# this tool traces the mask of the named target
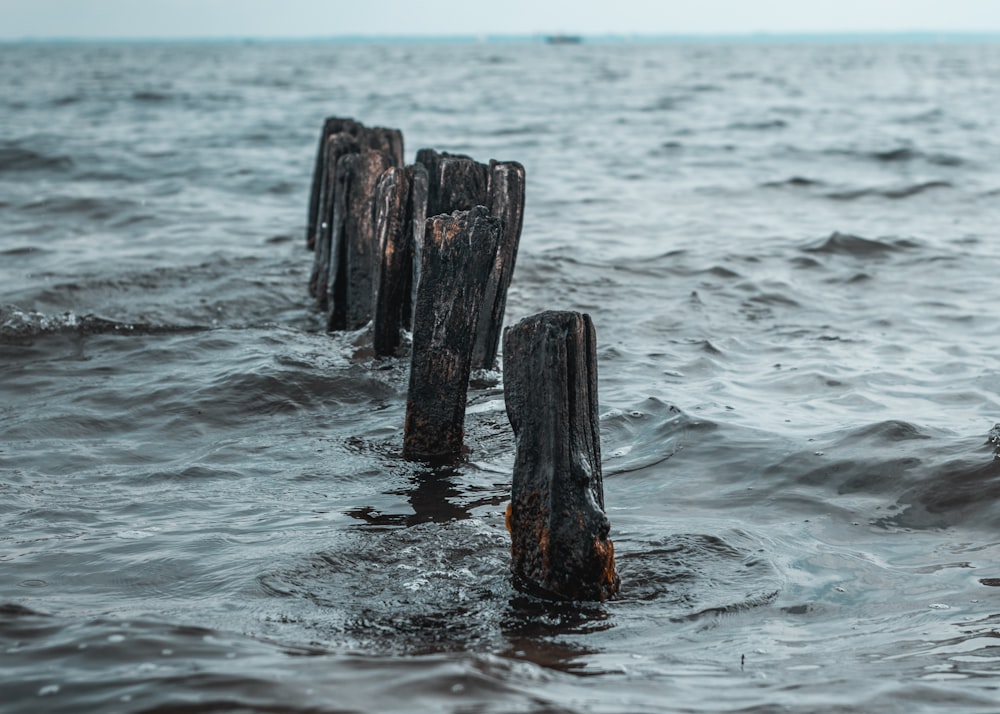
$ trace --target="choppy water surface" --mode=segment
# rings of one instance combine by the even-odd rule
[[[288,712],[995,711],[1000,695],[1000,429],[997,350],[1000,194],[1000,46],[993,44],[887,45],[589,44],[554,47],[528,43],[467,45],[261,44],[0,46],[0,563],[0,709],[4,712]],[[400,459],[407,361],[368,358],[364,333],[324,335],[305,293],[311,260],[303,236],[313,153],[322,118],[331,113],[403,129],[409,161],[420,146],[523,162],[529,179],[524,234],[508,307],[508,321],[545,309],[586,310],[597,324],[606,498],[623,584],[622,599],[605,604],[552,605],[520,595],[510,585],[504,516],[514,455],[499,384],[470,392],[467,463],[435,472]]]

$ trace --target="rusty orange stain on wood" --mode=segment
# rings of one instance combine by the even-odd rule
[[[605,539],[595,535],[594,542],[594,550],[598,561],[602,563],[602,570],[600,576],[602,599],[612,598],[618,592],[620,581],[616,572],[613,542],[609,539]]]

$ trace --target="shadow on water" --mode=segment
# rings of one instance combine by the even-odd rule
[[[410,514],[381,512],[370,505],[347,510],[346,515],[356,518],[366,526],[391,527],[409,527],[426,523],[444,523],[472,518],[474,510],[483,506],[498,506],[507,500],[506,494],[494,494],[463,501],[464,492],[457,482],[461,479],[461,471],[452,467],[440,467],[432,469],[423,470],[413,475],[407,488],[388,491],[387,495],[406,497],[413,510]]]

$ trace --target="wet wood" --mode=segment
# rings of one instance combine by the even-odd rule
[[[354,120],[331,118],[324,125],[324,139],[321,144],[317,165],[318,174],[314,176],[310,208],[311,239],[307,243],[316,253],[309,283],[309,292],[322,310],[328,310],[328,279],[332,254],[332,237],[336,202],[344,189],[344,181],[337,181],[337,168],[343,155],[359,153],[366,148],[381,151],[389,156],[395,165],[401,165],[403,148],[402,133],[398,130],[379,127],[367,128]]]
[[[332,135],[344,133],[354,134],[362,125],[350,118],[328,117],[324,121],[320,136],[314,167],[307,220],[306,236],[307,246],[310,250],[314,249],[317,228],[320,222],[319,217],[319,209],[321,198],[325,191],[326,179],[326,149],[328,140]]]
[[[325,285],[325,290],[318,293],[318,304],[327,316],[326,330],[344,329],[346,325],[347,286],[346,258],[344,253],[345,239],[345,222],[348,209],[348,187],[357,160],[357,154],[346,154],[339,159],[335,174],[336,184],[333,190],[333,202],[330,219],[329,258],[326,262],[326,276],[318,285]]]
[[[407,215],[409,227],[411,254],[410,299],[404,302],[402,313],[402,323],[408,328],[412,328],[413,312],[419,280],[428,203],[428,177],[427,170],[420,162],[407,166],[411,187]]]
[[[438,152],[432,149],[421,149],[417,154],[416,160],[426,167],[429,179],[428,202],[428,216],[447,214],[457,211],[468,210],[478,205],[488,205],[489,167],[465,155]]]
[[[407,212],[411,190],[411,180],[409,171],[398,167],[390,167],[380,177],[375,191],[376,261],[373,319],[373,348],[378,356],[394,355],[399,345],[404,308],[404,302],[408,303],[412,266],[411,233]]]
[[[414,313],[412,353],[404,436],[403,455],[409,459],[435,461],[455,460],[462,455],[466,399],[471,366],[471,354],[482,304],[484,286],[492,266],[501,231],[501,220],[491,216],[485,207],[478,206],[470,210],[435,216],[427,220],[423,243],[420,280]]]
[[[616,571],[608,519],[605,515],[598,420],[596,342],[595,331],[589,316],[573,312],[544,312],[521,321],[505,332],[503,353],[506,409],[517,440],[511,500],[506,521],[512,537],[512,569],[517,587],[544,597],[568,600],[605,600],[615,596],[621,583]]]
[[[372,316],[375,264],[375,230],[374,201],[376,185],[383,172],[393,165],[393,157],[380,151],[365,150],[358,154],[349,154],[340,158],[337,169],[337,191],[335,197],[327,288],[327,330],[357,329],[366,325]]]
[[[477,330],[476,342],[473,351],[473,369],[493,369],[502,332],[506,303],[507,292],[513,275],[523,222],[525,195],[525,174],[523,166],[516,162],[502,162],[491,160],[488,169],[488,205],[492,214],[502,220],[503,232],[497,248],[493,266],[484,294],[484,305]]]
[[[501,162],[493,160],[487,165],[479,163],[468,156],[438,152],[432,149],[421,149],[417,154],[417,161],[427,168],[429,178],[428,216],[460,210],[467,210],[477,205],[488,206],[492,215],[502,219],[504,227],[487,285],[484,307],[477,330],[477,337],[473,353],[473,369],[493,369],[496,365],[496,356],[501,336],[506,303],[506,296],[513,272],[523,223],[525,176],[523,166],[516,162]]]
[[[360,153],[361,145],[356,137],[345,131],[330,136],[326,143],[324,160],[326,164],[322,178],[317,211],[313,247],[315,251],[313,267],[309,282],[309,295],[316,298],[320,308],[326,310],[328,303],[327,298],[328,278],[332,253],[331,247],[334,221],[334,209],[337,197],[343,193],[345,184],[343,175],[338,182],[338,169],[342,156]]]
[[[402,132],[397,129],[382,127],[373,127],[371,128],[363,128],[361,135],[361,142],[363,147],[381,152],[389,156],[393,166],[404,167],[404,142]]]

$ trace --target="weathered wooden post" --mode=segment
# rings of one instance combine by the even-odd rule
[[[404,142],[402,132],[398,129],[382,127],[373,127],[371,128],[363,128],[362,139],[363,147],[382,152],[390,157],[393,166],[404,167]]]
[[[329,138],[335,134],[348,133],[355,133],[361,125],[352,119],[336,117],[328,117],[324,121],[320,136],[315,162],[311,188],[307,222],[306,236],[307,246],[311,251],[314,247],[317,228],[320,222],[319,215],[319,205],[323,194],[325,190],[324,186],[326,179],[326,149]]]
[[[337,169],[338,180],[343,172],[345,185],[338,186],[333,215],[327,293],[328,314],[327,330],[357,329],[364,326],[372,317],[375,262],[375,229],[374,202],[375,188],[382,173],[393,164],[393,157],[381,151],[365,150],[358,154],[348,154],[340,158]]]
[[[549,598],[576,600],[604,600],[614,597],[620,587],[604,504],[598,419],[596,343],[593,324],[588,314],[548,311],[524,319],[505,332],[503,354],[506,410],[517,440],[511,499],[506,519],[512,538],[512,570],[518,587]]]
[[[488,196],[490,213],[503,221],[503,234],[496,253],[494,265],[485,289],[484,304],[477,330],[477,335],[473,353],[473,369],[494,369],[497,349],[501,338],[507,293],[513,273],[522,229],[525,197],[525,172],[521,163],[490,160],[489,168]]]
[[[391,167],[382,176],[376,189],[375,206],[376,236],[376,261],[373,318],[373,348],[378,356],[388,356],[395,353],[401,341],[399,332],[403,326],[410,328],[420,268],[415,264],[420,258],[426,218],[427,188],[427,172],[420,163],[403,168]]]
[[[412,165],[407,166],[407,172],[410,177],[411,188],[407,211],[408,229],[410,235],[411,257],[410,298],[404,302],[402,313],[402,324],[408,327],[412,327],[414,309],[419,282],[426,219],[428,215],[428,174],[426,168],[418,162]]]
[[[403,303],[409,299],[411,263],[412,256],[410,228],[407,221],[407,211],[411,190],[411,180],[409,171],[396,167],[390,167],[380,177],[375,194],[376,241],[373,320],[373,346],[376,354],[382,356],[393,354],[399,345],[401,323],[403,315]]]
[[[427,168],[429,180],[428,203],[428,215],[449,214],[457,210],[468,210],[477,205],[489,206],[488,195],[489,170],[487,166],[477,162],[469,156],[437,151],[425,148],[417,152],[416,160]]]
[[[516,162],[500,162],[492,159],[488,165],[479,163],[467,156],[438,152],[432,149],[420,149],[417,154],[417,161],[427,167],[429,178],[428,203],[428,215],[467,209],[475,205],[486,205],[492,214],[503,221],[503,232],[496,252],[494,267],[487,282],[484,306],[477,329],[477,337],[473,353],[473,369],[492,369],[495,365],[496,355],[501,335],[507,292],[513,272],[522,228],[525,192],[525,175],[523,166]]]
[[[360,152],[361,146],[356,137],[344,132],[331,135],[326,142],[324,160],[325,168],[320,180],[320,192],[318,201],[314,239],[312,245],[315,251],[313,268],[309,283],[309,291],[311,296],[317,299],[320,309],[327,309],[327,299],[328,279],[332,257],[331,238],[333,231],[334,209],[337,198],[344,192],[346,176],[341,175],[338,179],[338,167],[343,156]]]
[[[486,279],[492,267],[501,231],[501,221],[489,215],[487,207],[478,206],[468,211],[432,217],[427,220],[421,262],[421,275],[414,312],[412,353],[404,436],[403,455],[409,459],[436,461],[454,460],[462,454],[467,391],[471,367],[471,357]]]
[[[348,187],[342,178],[338,180],[338,170],[340,159],[349,154],[356,154],[366,150],[378,151],[386,155],[392,165],[401,167],[403,163],[403,138],[401,130],[381,127],[368,128],[352,119],[330,117],[324,123],[314,171],[307,224],[307,247],[317,250],[309,283],[310,295],[316,298],[321,309],[328,310],[329,276],[335,257],[332,244],[337,200],[346,200],[344,193]]]

